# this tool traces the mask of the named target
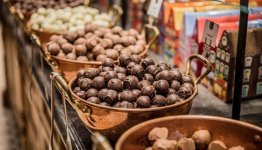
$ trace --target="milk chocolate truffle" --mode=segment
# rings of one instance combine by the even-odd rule
[[[177,69],[173,70],[171,70],[170,73],[173,80],[177,80],[179,82],[183,81],[182,80],[182,73]]]
[[[112,79],[115,78],[117,78],[117,76],[115,72],[116,71],[107,71],[109,72],[105,72],[104,78],[106,82],[107,82]]]
[[[52,35],[49,39],[50,41],[57,42],[61,37],[57,35]]]
[[[113,59],[109,58],[107,58],[102,62],[102,66],[107,67],[115,68],[114,67],[114,63]]]
[[[92,50],[97,44],[97,40],[93,37],[90,37],[86,42],[86,44],[85,44],[88,50]]]
[[[175,94],[177,94],[177,91],[172,88],[169,88],[168,93],[168,95]]]
[[[117,73],[117,78],[121,80],[121,81],[125,81],[124,80],[126,77],[126,75],[122,73]]]
[[[95,97],[89,97],[87,100],[87,102],[95,103],[96,104],[100,104],[101,102],[99,98]]]
[[[101,102],[103,103],[100,103],[100,105],[105,106],[111,106],[107,103],[105,102]]]
[[[136,101],[136,102],[138,106],[139,107],[143,108],[147,108],[151,106],[151,101],[149,97],[147,96],[140,96]]]
[[[135,106],[131,103],[127,101],[123,101],[119,103],[119,107],[122,108],[135,108]]]
[[[78,56],[76,60],[79,61],[88,61],[88,58],[85,56],[79,56],[79,58]]]
[[[130,62],[126,67],[126,73],[127,75],[131,75],[131,71],[133,67],[133,66],[138,65],[134,62]]]
[[[106,94],[108,90],[109,89],[104,88],[102,89],[98,92],[98,98],[103,101],[106,96]]]
[[[84,46],[86,45],[76,45],[75,48],[75,52],[77,56],[85,56],[87,51],[86,47]]]
[[[107,56],[102,54],[100,55],[98,55],[96,59],[96,61],[102,61],[107,58]]]
[[[132,102],[136,101],[136,98],[133,92],[128,90],[124,91],[119,94],[119,100],[121,101],[125,101]]]
[[[58,58],[65,58],[67,56],[65,54],[61,49],[57,55]]]
[[[48,50],[51,55],[57,55],[58,54],[60,50],[60,46],[56,43],[53,42],[48,45]]]
[[[97,29],[96,25],[90,24],[86,24],[85,27],[85,32],[93,32]]]
[[[145,71],[142,66],[137,64],[138,65],[134,65],[131,70],[131,74],[138,77],[138,78],[142,79],[144,75]]]
[[[92,79],[99,75],[99,71],[100,72],[97,68],[88,68],[90,69],[86,69],[84,72],[84,76],[88,78]]]
[[[167,139],[168,135],[168,129],[165,127],[160,127],[162,128],[156,127],[151,130],[150,131],[148,135],[148,139],[151,141],[155,141],[159,139]]]
[[[98,90],[93,88],[91,88],[87,90],[86,93],[86,98],[93,97],[97,97],[98,95]]]
[[[123,28],[119,26],[116,26],[112,28],[112,32],[115,34],[120,34],[123,30]]]
[[[154,86],[158,93],[164,94],[168,93],[169,89],[169,85],[167,81],[165,80],[160,80],[158,81],[154,81],[156,82]]]
[[[150,58],[146,58],[142,60],[141,59],[141,64],[145,70],[148,66],[153,65],[154,65],[154,61]]]
[[[137,89],[135,89],[131,91],[133,94],[133,95],[135,98],[136,99],[141,96],[141,91]]]
[[[177,91],[179,90],[181,86],[180,84],[181,83],[176,80],[173,80],[170,86],[172,88]]]
[[[154,76],[160,72],[160,70],[154,65],[149,65],[146,70],[146,72]]]
[[[67,59],[72,60],[76,60],[76,56],[75,53],[68,53],[66,56]]]
[[[84,69],[80,69],[77,73],[77,78],[80,78],[84,76],[85,69],[84,71]]]
[[[124,49],[124,46],[120,45],[122,44],[118,44],[116,45],[112,48],[120,52]]]
[[[151,85],[147,86],[145,86],[141,89],[142,95],[147,96],[149,96],[151,98],[155,97],[156,92],[155,88]]]
[[[190,83],[184,83],[183,82],[182,87],[185,87],[191,89],[191,91],[194,91],[194,88],[192,84]]]
[[[143,77],[143,80],[147,80],[148,81],[152,84],[154,82],[154,78],[151,74],[147,73],[145,73]]]
[[[76,32],[79,38],[80,37],[84,37],[86,33],[84,29],[80,29],[76,31]]]
[[[208,130],[197,130],[199,131],[195,131],[192,136],[192,138],[194,141],[197,149],[203,149],[207,148],[207,147],[211,140],[211,136]]]
[[[91,79],[87,78],[82,78],[78,79],[78,82],[77,82],[80,88],[85,91],[92,87],[92,85],[93,81]]]
[[[81,89],[80,87],[75,87],[73,90],[74,93],[76,93],[82,90]]]
[[[102,39],[102,41],[100,43],[103,48],[109,48],[113,46],[113,41],[111,39],[105,38],[107,39]]]
[[[75,94],[79,97],[83,99],[86,99],[86,95],[85,91],[82,90],[76,93]]]
[[[160,95],[155,95],[155,97],[153,99],[153,104],[154,104],[158,106],[165,106],[167,104],[167,100],[164,96]]]
[[[92,52],[95,57],[105,53],[105,49],[100,45],[96,45],[93,49]]]
[[[178,91],[178,96],[183,99],[185,99],[189,98],[192,94],[192,90],[186,87],[181,87]]]
[[[104,101],[109,104],[113,104],[117,102],[118,100],[118,93],[114,90],[108,89],[110,90],[107,90],[105,94]]]
[[[147,86],[149,86],[151,83],[150,82],[146,80],[142,80],[141,82],[140,80],[137,86],[140,90],[144,87]]]
[[[137,83],[138,85],[139,80],[136,76],[130,75],[131,76],[127,76],[124,81],[123,83],[124,89],[130,89],[130,90],[138,88],[137,87]]]
[[[82,38],[78,38],[74,43],[76,45],[85,45],[86,41],[86,39],[81,37]]]
[[[61,46],[66,43],[67,43],[69,42],[65,39],[63,38],[59,38],[61,39],[58,39],[57,43]]]
[[[174,104],[180,102],[181,102],[181,101],[178,95],[174,94],[169,95],[167,98],[166,98],[168,106],[169,105]]]
[[[64,34],[63,33],[63,37],[70,42],[74,42],[75,40],[78,36],[76,32],[68,32]]]
[[[130,57],[133,63],[134,62],[138,64],[141,62],[141,57],[138,55],[131,55],[131,57]]]
[[[98,76],[93,79],[93,84],[92,84],[94,88],[99,89],[101,89],[105,87],[106,83],[104,77]]]
[[[171,69],[170,65],[169,65],[165,63],[161,63],[156,66],[160,69],[160,71],[168,70],[172,70]]]
[[[182,83],[189,83],[193,85],[194,84],[192,78],[188,75],[183,75],[182,78]]]
[[[114,69],[110,67],[102,67],[102,72],[114,71]]]
[[[115,67],[116,74],[117,73],[127,74],[126,73],[126,69],[123,67]]]
[[[125,67],[133,60],[128,56],[130,55],[125,54],[121,54],[119,57],[119,60],[120,66]]]
[[[62,45],[62,50],[65,51],[63,52],[67,54],[73,52],[74,46],[73,45],[69,43],[66,43]]]
[[[116,91],[120,91],[119,92],[123,90],[123,84],[121,80],[116,78],[109,80],[108,85],[107,83],[107,88],[110,89],[112,89]]]
[[[155,76],[155,80],[162,80],[160,79],[165,80],[169,82],[172,82],[172,79],[171,74],[169,70],[165,70],[160,72]]]

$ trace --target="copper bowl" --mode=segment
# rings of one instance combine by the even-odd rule
[[[239,145],[243,147],[247,150],[262,150],[262,143],[261,139],[262,135],[262,128],[243,122],[225,118],[217,117],[206,116],[196,115],[182,115],[180,116],[173,116],[160,118],[144,122],[131,128],[122,135],[117,142],[115,148],[117,150],[143,150],[147,147],[150,146],[147,137],[149,131],[155,127],[167,127],[170,133],[178,131],[184,134],[188,137],[192,135],[194,131],[201,129],[209,130],[212,136],[212,140],[220,140],[224,142],[228,147],[238,146]],[[260,136],[260,141],[258,140]]]
[[[69,98],[67,99],[71,105],[75,108],[79,116],[86,126],[93,131],[97,131],[101,133],[107,137],[113,142],[117,140],[121,134],[131,127],[146,120],[166,116],[188,114],[192,104],[193,100],[196,96],[198,92],[197,84],[211,71],[211,65],[207,59],[200,55],[192,55],[189,59],[187,66],[186,74],[190,75],[189,74],[191,61],[196,58],[207,65],[207,69],[205,73],[199,77],[194,81],[194,93],[187,99],[180,103],[175,104],[161,107],[154,108],[138,109],[130,109],[118,108],[103,106],[96,104],[88,102],[76,96],[72,90],[74,86],[76,81],[76,77],[69,82],[69,86],[63,79],[61,75],[60,77],[56,72],[51,74],[53,81],[62,94],[63,89],[66,91]]]

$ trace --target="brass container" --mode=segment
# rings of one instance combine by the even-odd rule
[[[226,144],[228,148],[239,145],[245,148],[245,150],[262,150],[262,139],[261,141],[262,134],[262,128],[240,121],[236,121],[231,119],[216,117],[197,115],[182,115],[180,116],[173,116],[160,118],[144,122],[140,124],[135,126],[128,130],[120,137],[115,146],[115,150],[143,150],[147,147],[150,146],[147,137],[149,131],[155,127],[167,127],[170,133],[177,131],[181,132],[181,133],[185,135],[190,138],[194,131],[201,129],[207,129],[211,134],[212,140],[221,140]]]
[[[159,117],[175,115],[188,114],[192,104],[193,100],[196,96],[198,92],[197,84],[211,71],[211,64],[207,59],[200,55],[192,55],[189,59],[187,65],[187,69],[186,74],[189,75],[190,69],[190,64],[193,59],[197,59],[204,63],[208,67],[205,73],[199,77],[194,81],[194,93],[187,99],[180,103],[175,104],[161,107],[154,108],[138,109],[130,109],[118,108],[103,106],[96,104],[88,102],[78,97],[74,94],[72,90],[74,86],[76,81],[76,77],[69,82],[68,86],[66,82],[60,75],[56,73],[51,74],[53,81],[56,86],[62,94],[62,91],[66,91],[68,96],[67,100],[76,110],[79,116],[86,126],[93,131],[99,132],[109,138],[111,142],[115,142],[121,134],[131,127],[139,123],[155,118],[159,118]]]

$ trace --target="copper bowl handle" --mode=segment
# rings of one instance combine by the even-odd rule
[[[114,4],[116,5],[114,5],[110,8],[109,12],[108,12],[111,17],[113,18],[111,22],[110,23],[111,28],[112,27],[116,25],[119,21],[123,13],[123,9],[118,5]]]
[[[193,59],[196,59],[200,61],[204,64],[205,64],[207,68],[205,72],[201,75],[194,81],[196,85],[197,84],[200,83],[202,79],[206,77],[211,71],[212,69],[210,61],[206,58],[201,55],[197,54],[195,54],[191,55],[188,59],[187,63],[186,74],[189,75],[190,73],[191,67],[191,63]]]
[[[152,17],[149,17],[149,23],[144,25],[143,29],[142,30],[142,35],[145,35],[143,36],[148,37],[147,35],[151,33],[149,33],[150,31],[154,33],[153,35],[154,36],[150,38],[147,43],[146,48],[149,48],[156,40],[160,33],[159,29],[155,26],[153,25],[153,21],[154,21]]]

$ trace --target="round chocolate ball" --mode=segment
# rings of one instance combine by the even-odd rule
[[[165,80],[169,82],[172,82],[172,78],[169,70],[165,70],[160,72],[155,76],[155,80]]]
[[[61,58],[65,58],[66,57],[65,53],[61,50],[60,50],[56,57]]]
[[[67,54],[73,52],[74,46],[73,45],[69,43],[66,43],[62,45],[62,49],[65,54]]]
[[[85,35],[86,34],[84,29],[79,29],[81,30],[77,30],[76,32],[79,38],[80,37],[84,37]]]
[[[133,67],[133,66],[138,65],[134,62],[130,62],[126,67],[126,73],[127,75],[131,75],[131,71]]]
[[[172,88],[169,88],[168,93],[168,95],[175,94],[177,94],[177,91]]]
[[[107,58],[103,61],[102,62],[102,66],[107,67],[115,68],[114,67],[114,63],[113,59],[109,58]]]
[[[138,64],[141,62],[141,57],[138,55],[131,55],[130,57],[133,63],[134,62]]]
[[[85,70],[84,69],[80,69],[77,73],[77,78],[80,78],[84,76]]]
[[[100,100],[104,100],[105,97],[108,90],[109,89],[104,88],[102,89],[98,92],[98,97]]]
[[[182,83],[184,84],[185,83],[189,83],[193,85],[194,83],[192,79],[189,75],[183,75],[182,78]]]
[[[82,90],[81,89],[80,87],[75,87],[73,90],[74,93],[76,93]]]
[[[68,42],[66,39],[62,38],[58,39],[57,43],[61,46],[65,44],[65,43],[69,43]]]
[[[113,104],[117,102],[118,100],[118,93],[114,90],[108,89],[110,90],[107,90],[105,94],[104,101],[109,104]]]
[[[102,61],[107,58],[107,56],[102,54],[100,55],[98,55],[96,59],[96,61]]]
[[[77,56],[85,56],[87,51],[86,46],[84,45],[76,45],[75,48],[75,52]]]
[[[52,35],[49,39],[50,41],[57,42],[61,37],[58,35]]]
[[[53,42],[48,45],[48,50],[51,55],[57,55],[58,54],[60,50],[60,46],[56,43]]]
[[[97,76],[99,75],[100,71],[96,68],[88,68],[90,69],[86,69],[84,72],[84,77],[88,78],[93,79]]]
[[[93,83],[93,81],[91,79],[87,78],[82,78],[78,79],[77,85],[78,83],[78,85],[81,89],[82,90],[86,91],[87,90],[91,88]]]
[[[179,90],[181,86],[180,84],[181,83],[176,80],[173,80],[170,86],[172,88],[177,91]]]
[[[181,102],[181,101],[178,95],[174,94],[169,95],[167,98],[166,98],[168,106],[169,105],[174,104],[180,102]]]
[[[182,86],[185,87],[186,87],[192,90],[193,92],[194,90],[194,86],[190,83],[183,83]]]
[[[124,91],[119,94],[119,100],[122,101],[134,102],[136,99],[136,98],[133,92],[128,90]]]
[[[135,106],[131,103],[127,101],[124,101],[120,102],[118,107],[121,108],[135,108]]]
[[[156,91],[154,87],[151,85],[147,86],[144,86],[141,90],[142,95],[146,96],[150,96],[148,97],[152,98],[156,95]]]
[[[72,60],[76,60],[77,55],[76,57],[75,53],[69,53],[66,55],[66,59]]]
[[[145,71],[142,66],[137,64],[138,65],[134,65],[131,70],[131,74],[135,76],[136,76],[141,79],[142,78],[143,78]]]
[[[155,97],[153,99],[153,104],[159,106],[165,106],[167,104],[167,100],[164,96],[160,95],[155,95]]]
[[[82,99],[86,99],[86,95],[85,91],[82,90],[76,93],[75,94]]]
[[[170,65],[169,65],[165,63],[160,63],[162,64],[158,64],[157,67],[158,67],[160,71],[168,70],[172,70],[171,69]]]
[[[154,76],[160,72],[160,70],[154,65],[150,65],[146,68],[146,72],[152,75],[153,76]]]
[[[158,80],[160,81],[155,81],[156,83],[155,82],[154,86],[158,93],[163,94],[164,94],[168,93],[169,89],[169,83],[165,80]]]
[[[123,83],[124,89],[128,89],[133,90],[131,89],[136,89],[138,84],[139,80],[136,76],[130,75],[131,76],[127,76],[124,81]]]
[[[143,80],[147,80],[148,81],[152,84],[154,82],[154,78],[151,74],[147,73],[145,73],[143,79]]]
[[[95,97],[89,97],[87,100],[87,102],[98,104],[102,103],[101,102],[99,98]]]
[[[192,94],[192,90],[186,87],[181,87],[178,91],[178,96],[183,99],[185,99],[189,98]]]
[[[153,65],[154,65],[154,61],[150,58],[144,58],[146,59],[142,59],[141,64],[145,70],[148,66]]]
[[[126,74],[126,69],[123,67],[118,67],[120,66],[116,67],[115,68],[116,73],[119,73]]]
[[[147,86],[151,85],[151,83],[150,82],[146,80],[142,80],[141,82],[140,80],[137,86],[140,90],[144,87]]]
[[[111,106],[107,103],[105,102],[101,102],[103,103],[100,103],[100,105],[105,106]]]
[[[117,73],[116,75],[115,71],[107,71],[109,72],[105,72],[104,78],[106,82],[110,82],[108,81],[114,78],[117,78]]]
[[[95,57],[105,53],[105,49],[100,45],[97,45],[93,48],[92,53],[93,53]]]
[[[74,42],[75,39],[77,39],[78,35],[76,32],[66,32],[63,36],[64,38],[70,42]]]
[[[116,91],[120,91],[119,92],[123,90],[123,84],[121,80],[117,78],[116,78],[109,80],[109,81],[107,85],[107,88],[110,89],[112,89]]]
[[[93,88],[91,88],[87,90],[86,93],[86,98],[95,97],[99,96],[98,95],[98,90]]]
[[[102,72],[114,71],[114,69],[110,67],[102,67]]]
[[[140,96],[136,101],[138,107],[145,108],[147,108],[151,106],[151,99],[147,96]]]
[[[93,79],[93,82],[92,86],[97,89],[101,89],[105,87],[106,83],[104,77],[98,76]]]
[[[135,99],[137,99],[140,95],[141,97],[141,91],[137,89],[133,89],[135,90],[132,90],[132,92],[134,95]]]
[[[78,38],[74,43],[74,45],[85,45],[86,41],[86,39],[84,38]]]
[[[181,82],[182,78],[182,73],[177,69],[173,70],[170,71],[173,81],[174,80],[178,80],[176,81]]]
[[[76,60],[79,61],[88,61],[88,58],[85,56],[78,56]]]
[[[133,60],[128,56],[130,55],[125,54],[121,54],[119,57],[119,60],[120,66],[125,67]]]
[[[126,75],[122,73],[117,73],[117,78],[121,80],[121,81],[125,81],[124,80],[126,77]]]
[[[111,49],[106,49],[105,51],[105,55],[109,58],[114,59],[112,60],[117,60],[119,56],[119,54],[117,50]]]

